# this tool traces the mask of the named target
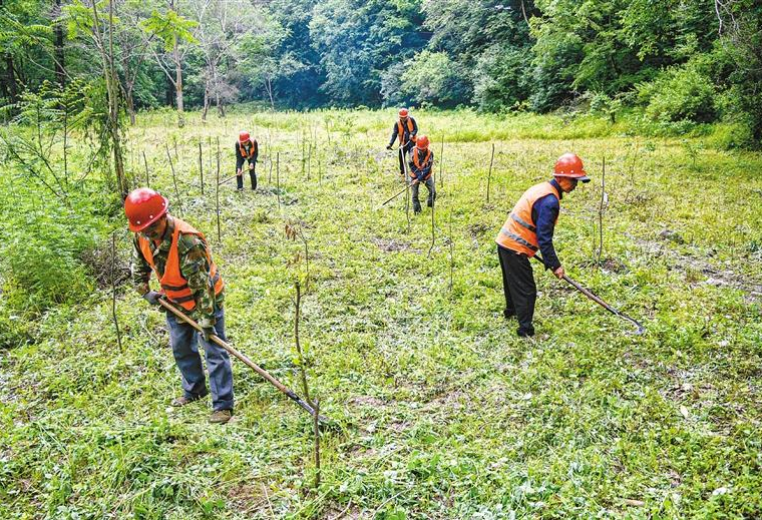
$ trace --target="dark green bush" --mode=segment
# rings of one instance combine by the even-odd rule
[[[716,91],[710,80],[698,70],[697,66],[689,65],[667,69],[651,82],[639,85],[639,99],[646,105],[645,113],[651,120],[662,123],[668,123],[686,121],[697,123],[705,123],[714,121],[717,115],[715,104]]]

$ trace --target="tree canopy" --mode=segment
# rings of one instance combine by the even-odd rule
[[[131,115],[138,109],[171,105],[209,108],[213,104],[223,116],[225,104],[256,101],[274,108],[299,109],[327,106],[366,106],[425,105],[446,108],[465,106],[491,112],[523,110],[546,112],[595,100],[606,105],[611,115],[623,108],[639,109],[649,120],[663,125],[731,120],[744,122],[748,143],[762,140],[762,103],[757,93],[762,67],[762,6],[745,0],[583,0],[367,0],[238,0],[221,2],[217,0],[102,0],[95,4],[105,18],[113,12],[113,45],[122,92]],[[0,95],[12,105],[24,90],[37,91],[46,80],[63,82],[93,75],[93,42],[80,36],[82,20],[93,7],[92,0],[3,0],[0,6]]]

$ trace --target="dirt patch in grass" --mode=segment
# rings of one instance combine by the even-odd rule
[[[633,239],[634,243],[644,250],[647,255],[667,259],[669,269],[683,272],[686,276],[686,281],[693,286],[709,285],[710,286],[731,288],[745,292],[750,298],[755,300],[762,299],[762,281],[752,280],[732,270],[720,268],[701,258],[690,254],[684,254],[669,248],[669,245],[661,242],[638,239]],[[668,234],[665,239],[663,231],[660,236],[664,240],[674,243],[681,243],[674,238],[678,234]]]
[[[373,243],[380,249],[385,252],[410,252],[419,253],[422,252],[418,249],[412,248],[410,244],[401,241],[390,239],[373,239]]]
[[[484,233],[485,233],[492,228],[486,224],[482,223],[471,224],[468,228],[470,235],[475,239],[481,238]]]

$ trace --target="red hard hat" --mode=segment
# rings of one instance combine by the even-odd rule
[[[138,232],[143,230],[158,220],[167,213],[168,205],[168,200],[152,189],[148,188],[139,188],[132,191],[127,197],[124,204],[125,213],[129,221],[129,229],[134,232]]]
[[[250,135],[248,131],[241,131],[239,134],[239,142],[243,143],[249,140],[250,139]]]
[[[554,176],[576,179],[585,183],[590,181],[586,174],[582,161],[575,153],[565,153],[556,161],[554,169]]]
[[[409,112],[408,109],[404,108],[401,108],[398,113],[400,118],[408,117]]]
[[[416,147],[423,150],[427,149],[429,145],[429,139],[427,135],[421,135],[417,137],[416,143]]]

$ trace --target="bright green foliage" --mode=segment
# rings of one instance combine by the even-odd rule
[[[178,42],[196,43],[196,39],[193,35],[192,30],[198,23],[185,18],[173,10],[169,9],[164,12],[153,10],[149,18],[142,22],[142,26],[146,32],[157,37],[164,42],[164,48],[167,52],[171,51]]]
[[[716,113],[715,106],[716,92],[711,82],[694,67],[681,67],[666,70],[652,82],[640,88],[639,97],[649,102],[645,113],[654,120],[667,123],[685,120],[696,122],[708,122],[713,121]]]
[[[391,93],[389,99],[401,104],[429,105],[445,107],[457,105],[460,100],[468,97],[467,93],[469,86],[466,69],[461,64],[452,61],[446,53],[442,52],[435,53],[428,51],[423,51],[405,63],[402,67],[389,69],[399,78],[398,98]]]
[[[423,39],[418,33],[420,22],[417,10],[418,1],[410,0],[399,1],[393,3],[381,0],[366,1],[350,0],[326,0],[316,5],[310,24],[310,35],[314,48],[321,56],[320,61],[325,70],[326,80],[321,88],[338,104],[351,104],[378,105],[381,100],[381,72],[392,65],[403,62],[424,44]]]
[[[127,137],[136,151],[146,151],[153,186],[171,198],[172,210],[206,233],[226,283],[227,332],[233,344],[295,390],[293,282],[311,280],[303,299],[301,331],[311,392],[343,429],[322,434],[322,484],[314,490],[311,422],[306,414],[242,364],[235,361],[236,419],[225,427],[208,426],[209,399],[181,409],[167,409],[181,387],[168,342],[164,315],[146,304],[127,285],[118,286],[117,310],[124,349],[117,348],[108,282],[75,305],[57,305],[34,320],[21,340],[0,351],[0,518],[84,518],[219,519],[348,518],[754,518],[762,507],[757,383],[762,365],[760,310],[762,219],[756,194],[762,187],[759,154],[717,150],[706,135],[677,139],[640,136],[636,120],[624,114],[613,124],[598,116],[479,115],[473,110],[414,112],[437,152],[435,171],[440,196],[435,209],[435,240],[431,252],[431,210],[407,223],[403,197],[378,210],[379,204],[400,189],[395,155],[382,152],[395,111],[248,112],[203,127],[198,113],[188,113],[188,128],[179,132],[166,112],[142,114]],[[570,148],[581,155],[593,180],[565,197],[555,239],[560,257],[570,275],[647,326],[643,336],[536,266],[538,334],[532,342],[515,337],[516,322],[502,319],[503,297],[494,237],[523,189],[548,177],[556,156]],[[74,218],[16,169],[12,186],[0,176],[0,221],[4,239],[36,204],[40,223],[62,222],[78,240],[92,235],[108,260],[107,230],[118,229],[118,255],[122,263],[130,251],[125,219],[96,176],[86,184]],[[227,183],[220,188],[222,239],[217,239],[214,183],[206,168],[217,138],[230,144],[238,128],[249,128],[262,145],[259,191],[238,194]],[[608,205],[604,218],[604,265],[595,265],[601,165],[605,156]],[[166,162],[165,143],[178,139],[178,198]],[[5,290],[0,296],[0,335],[7,335],[13,320]],[[204,144],[206,195],[200,195],[196,150],[198,139]],[[314,141],[311,170],[301,170],[301,140]],[[496,144],[490,204],[484,203],[491,144]],[[308,242],[309,269],[304,244],[286,237],[286,225],[298,225]],[[234,173],[233,152],[226,146],[220,158],[224,177]],[[277,152],[281,169],[269,170]],[[13,206],[14,188],[23,205]]]

